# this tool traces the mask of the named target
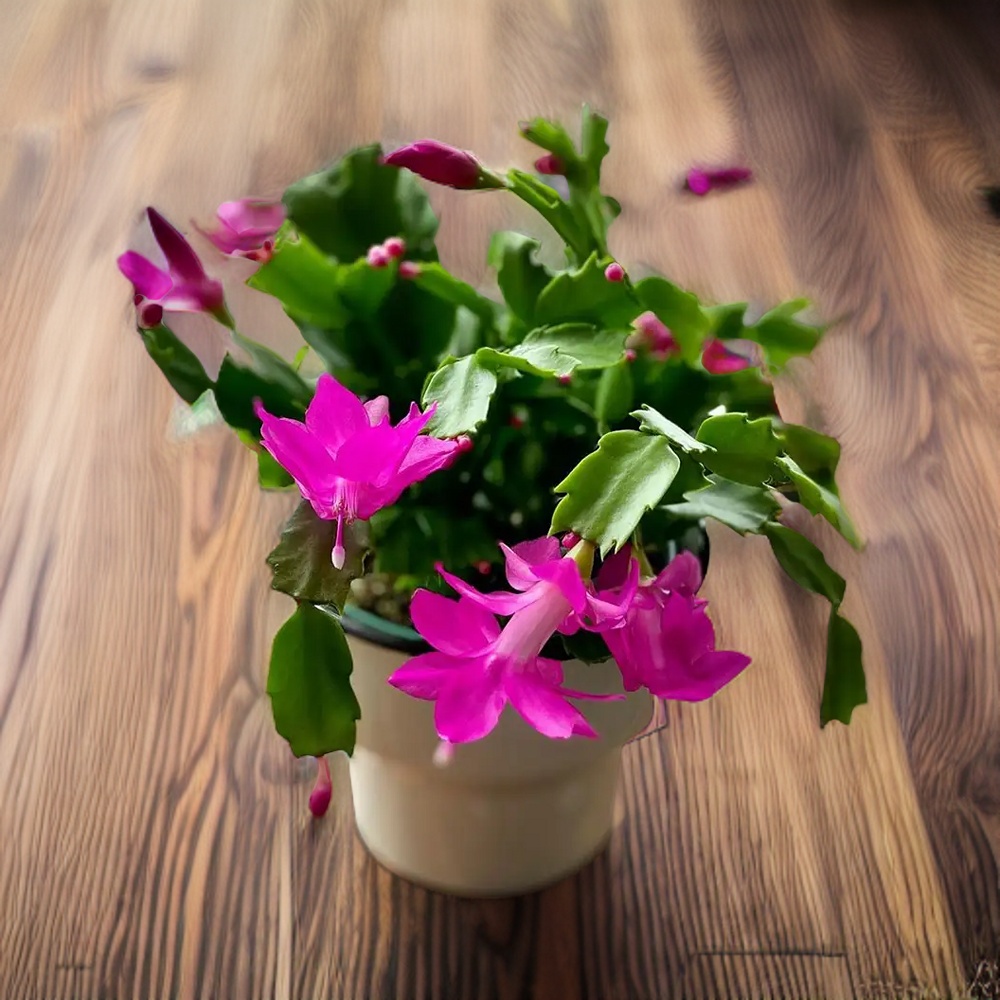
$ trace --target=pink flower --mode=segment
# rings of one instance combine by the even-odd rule
[[[332,798],[332,781],[327,759],[322,756],[317,759],[318,769],[316,782],[308,800],[309,811],[316,818],[322,817],[327,811]]]
[[[737,676],[750,663],[750,658],[738,652],[716,650],[714,630],[705,610],[707,602],[695,596],[701,582],[701,570],[697,558],[683,551],[659,575],[640,584],[622,626],[604,633],[605,640],[622,673],[625,688],[632,691],[645,686],[654,696],[685,701],[700,701],[710,697]],[[600,586],[613,588],[633,562],[629,548],[625,548],[604,563],[598,578]]]
[[[699,196],[703,196],[713,190],[723,190],[738,186],[750,180],[753,172],[748,168],[742,167],[731,167],[718,169],[707,169],[693,168],[689,170],[686,176],[685,187],[692,193]]]
[[[514,590],[483,594],[437,565],[439,574],[461,595],[458,602],[422,589],[415,592],[410,610],[414,625],[435,650],[410,659],[389,678],[389,683],[415,697],[435,701],[435,724],[440,737],[452,744],[480,740],[494,729],[505,706],[510,703],[526,722],[545,735],[557,739],[578,735],[593,738],[597,735],[580,711],[567,700],[571,698],[603,699],[616,696],[594,695],[564,688],[562,664],[539,654],[556,630],[571,634],[582,624],[599,631],[623,622],[631,596],[627,582],[622,588],[624,597],[616,601],[586,585],[573,554],[560,558],[559,541],[550,537],[522,543],[511,549],[503,544],[508,582]],[[501,630],[495,615],[511,616]]]
[[[443,440],[420,434],[434,413],[435,403],[422,413],[414,402],[408,414],[394,428],[390,423],[387,398],[383,396],[364,402],[328,374],[321,375],[303,422],[270,415],[257,400],[255,410],[262,423],[262,444],[296,481],[301,493],[321,519],[337,520],[337,532],[331,560],[338,569],[344,566],[343,525],[357,519],[368,519],[378,510],[393,504],[406,488],[451,463],[457,454],[471,446],[467,438]]]
[[[553,153],[549,153],[540,157],[535,161],[534,165],[537,172],[543,175],[565,175],[566,167],[562,159]]]
[[[406,168],[428,181],[459,189],[501,188],[505,186],[502,179],[485,168],[473,154],[434,140],[422,140],[401,147],[384,157],[384,162],[389,165]]]
[[[729,349],[723,341],[714,338],[707,341],[702,352],[702,364],[709,373],[717,375],[734,373],[745,369],[753,365],[752,360],[745,356]]]
[[[621,264],[612,261],[606,268],[604,273],[605,277],[609,282],[618,283],[623,281],[625,277],[625,271]]]
[[[626,342],[626,348],[634,349],[640,347],[647,347],[652,355],[661,360],[679,352],[680,348],[671,331],[651,310],[641,314],[634,322],[635,332],[629,336]]]
[[[221,203],[217,210],[217,224],[214,230],[198,230],[220,250],[227,255],[244,257],[262,262],[270,259],[273,249],[273,239],[285,220],[285,207],[279,202],[250,198]]]
[[[166,259],[167,271],[161,268],[144,256],[134,251],[128,251],[119,256],[117,263],[121,273],[133,283],[140,324],[145,326],[158,325],[164,310],[184,312],[204,312],[212,314],[222,323],[230,326],[232,321],[225,306],[222,284],[206,275],[199,257],[183,235],[152,207],[147,207],[147,214],[154,237]]]

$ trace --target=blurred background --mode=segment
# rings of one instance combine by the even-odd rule
[[[170,0],[0,0],[0,991],[3,997],[307,997],[592,998],[995,995],[1000,942],[1000,678],[998,674],[1000,345],[1000,11],[994,3],[870,3],[841,0]],[[708,595],[725,612],[719,645],[748,651],[756,663],[739,685],[706,705],[672,707],[663,731],[628,748],[620,822],[609,851],[575,879],[524,900],[474,903],[427,894],[380,871],[355,840],[345,769],[335,775],[335,805],[323,823],[309,823],[303,805],[311,777],[274,733],[263,686],[269,637],[288,609],[269,589],[263,558],[293,501],[257,491],[253,458],[220,427],[185,435],[172,394],[134,336],[130,294],[113,261],[137,240],[144,207],[152,203],[178,224],[209,221],[221,200],[273,194],[357,144],[435,138],[474,151],[488,165],[531,167],[533,150],[517,136],[517,121],[542,114],[574,122],[584,101],[611,117],[605,187],[623,203],[611,251],[630,267],[656,269],[710,299],[766,304],[804,293],[832,328],[812,361],[794,365],[778,391],[783,412],[842,440],[841,489],[869,547],[854,555],[820,524],[810,526],[850,585],[847,611],[864,636],[869,700],[850,727],[817,727],[825,612],[783,579],[762,546],[715,529]],[[473,284],[485,282],[488,233],[532,223],[507,199],[435,189],[443,262]],[[691,165],[748,164],[754,184],[696,200],[680,190]],[[246,288],[231,303],[249,332],[281,348],[291,325]],[[207,331],[191,320],[185,334],[209,350]],[[212,269],[239,278],[240,261]]]

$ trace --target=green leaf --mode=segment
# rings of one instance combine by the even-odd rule
[[[643,408],[630,414],[642,424],[644,430],[662,435],[688,453],[699,454],[714,450],[711,445],[701,442],[647,404],[643,404]]]
[[[260,371],[243,366],[227,354],[222,363],[214,389],[217,404],[225,420],[231,427],[248,431],[257,439],[260,433],[260,422],[253,410],[253,400],[260,399],[265,409],[272,414],[301,420],[312,395],[312,390],[291,367],[277,355],[256,344],[255,365]]]
[[[608,127],[608,119],[592,111],[589,107],[585,105],[582,112],[581,129],[581,155],[589,170],[592,185],[596,188],[599,184],[602,164],[610,149],[606,139]]]
[[[266,449],[259,447],[255,451],[258,468],[258,482],[261,488],[268,490],[284,490],[295,486],[294,479],[273,457]]]
[[[578,158],[574,143],[562,125],[543,118],[536,118],[529,121],[521,123],[519,127],[522,136],[529,141],[543,149],[556,154],[568,165],[576,163]]]
[[[557,492],[566,494],[553,513],[551,533],[571,530],[598,544],[602,555],[628,540],[645,511],[655,506],[665,493],[678,470],[680,463],[665,438],[630,430],[620,430],[606,434],[598,441],[598,449],[583,459],[556,488]]]
[[[344,304],[351,312],[367,319],[374,317],[392,290],[397,279],[396,267],[375,268],[369,265],[366,258],[362,257],[353,262],[338,266],[336,270],[336,289]]]
[[[432,375],[423,392],[422,401],[425,406],[437,401],[437,410],[428,427],[430,433],[438,437],[449,438],[460,434],[473,432],[486,418],[492,397],[497,385],[496,372],[482,364],[476,355],[470,355],[445,364]]]
[[[539,295],[552,278],[549,271],[534,259],[540,245],[537,241],[516,232],[496,232],[491,239],[488,255],[488,263],[497,271],[497,280],[503,297],[512,311],[527,324],[533,324],[536,303]]]
[[[348,320],[348,313],[338,293],[338,266],[305,237],[280,239],[270,260],[262,264],[246,283],[251,287],[275,297],[294,321],[322,328],[340,327]]]
[[[340,623],[329,613],[305,603],[300,605],[279,630],[273,640],[267,686],[277,732],[287,740],[295,756],[319,756],[339,750],[353,753],[356,737],[356,723],[362,712],[351,686],[352,658]]]
[[[486,327],[494,326],[496,305],[473,289],[470,285],[457,278],[439,264],[431,262],[421,265],[419,274],[413,281],[416,286],[439,298],[455,305],[464,307],[477,316]]]
[[[635,292],[645,308],[654,312],[660,320],[669,327],[681,349],[682,357],[690,363],[697,361],[701,355],[702,345],[712,326],[712,320],[702,307],[697,296],[680,288],[663,278],[654,276],[642,280],[635,285]]]
[[[345,566],[339,570],[332,565],[331,555],[335,542],[337,521],[320,519],[307,501],[302,500],[284,527],[278,546],[266,557],[272,572],[272,588],[301,600],[317,604],[334,605],[341,610],[350,588],[350,581],[364,574],[365,560],[370,550],[367,522],[357,521],[344,525],[343,541],[346,551]]]
[[[538,328],[530,332],[520,344],[511,349],[510,354],[530,360],[539,367],[546,368],[536,360],[551,355],[560,358],[570,359],[574,362],[568,370],[589,370],[605,368],[619,363],[623,357],[626,335],[625,331],[601,330],[587,324],[569,323],[556,326]],[[554,368],[562,372],[566,366],[558,362]]]
[[[710,517],[721,522],[741,534],[761,532],[767,522],[780,510],[780,506],[768,489],[748,486],[716,476],[710,476],[711,485],[705,488],[685,493],[685,503],[666,505],[663,509],[677,516],[693,520]]]
[[[595,400],[595,415],[600,423],[607,425],[621,421],[629,412],[634,400],[634,390],[631,364],[624,361],[603,370],[597,385]]]
[[[839,442],[835,439],[804,426],[793,424],[784,424],[777,420],[776,432],[786,454],[795,461],[804,472],[821,481],[821,477],[833,477],[839,462],[841,450]]]
[[[862,643],[857,631],[849,621],[841,616],[834,606],[829,621],[825,678],[821,704],[820,719],[822,727],[834,719],[848,725],[854,708],[867,702],[866,684],[862,658]]]
[[[554,324],[575,321],[590,323],[603,328],[626,328],[641,310],[632,298],[624,282],[607,281],[597,253],[589,256],[579,269],[558,273],[541,292],[536,303],[536,321],[541,324]]]
[[[863,544],[857,531],[843,507],[834,485],[824,485],[809,475],[788,455],[777,458],[777,465],[795,485],[800,503],[813,514],[822,515],[855,549],[861,549]]]
[[[798,299],[781,304],[764,315],[753,325],[745,327],[740,336],[758,342],[764,349],[769,366],[774,370],[782,368],[791,357],[810,354],[822,337],[823,328],[805,323],[794,317],[809,304],[807,299]]]
[[[351,261],[363,256],[370,246],[398,234],[406,240],[408,257],[415,259],[435,259],[434,238],[438,224],[426,194],[415,175],[410,172],[381,164],[381,148],[373,145],[352,151],[331,167],[298,181],[285,191],[284,200],[290,220],[323,251],[343,261]]]
[[[711,324],[710,331],[711,335],[719,339],[730,339],[743,337],[744,319],[747,303],[743,302],[702,307]]]
[[[701,424],[696,435],[697,439],[714,449],[700,457],[703,464],[723,477],[750,485],[759,485],[771,479],[775,473],[774,463],[778,456],[780,447],[769,418],[762,418],[750,421],[745,413],[726,413],[706,418]]]
[[[187,403],[193,406],[206,390],[212,388],[212,382],[195,354],[165,324],[150,328],[138,328],[138,332],[149,355],[160,369],[175,392]]]
[[[594,248],[589,235],[582,229],[570,208],[555,190],[535,177],[522,171],[511,168],[507,174],[507,188],[537,211],[552,227],[567,245],[577,260],[584,261]]]
[[[802,587],[827,598],[834,607],[839,607],[843,599],[846,585],[844,579],[828,565],[822,552],[809,540],[797,532],[779,523],[771,522],[764,526],[764,532],[779,563],[788,575]]]

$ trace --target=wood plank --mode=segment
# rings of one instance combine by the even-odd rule
[[[954,991],[1000,949],[997,614],[1000,607],[997,430],[1000,233],[978,190],[1000,178],[996,54],[992,15],[843,3],[515,0],[430,5],[282,0],[56,2],[6,5],[0,61],[0,332],[0,769],[0,996],[33,999],[99,997],[617,998],[899,995],[909,986]],[[670,707],[662,729],[627,748],[619,821],[610,850],[573,880],[520,901],[469,902],[426,893],[379,870],[355,839],[344,762],[335,767],[336,803],[322,824],[306,820],[309,775],[273,733],[262,685],[268,638],[287,609],[268,589],[263,560],[290,500],[257,493],[249,455],[218,429],[179,441],[171,430],[172,397],[130,332],[127,295],[113,265],[149,199],[182,221],[233,195],[272,192],[359,141],[440,136],[499,164],[532,160],[512,125],[532,113],[570,114],[588,99],[613,117],[609,183],[627,209],[614,237],[621,259],[662,269],[711,296],[765,301],[806,289],[826,316],[843,317],[811,365],[801,365],[781,387],[782,403],[844,439],[844,490],[870,545],[861,557],[831,546],[867,647],[870,701],[849,729],[815,727],[823,644],[821,608],[782,580],[762,545],[716,531],[709,591],[722,641],[754,655],[753,668],[711,705]],[[526,218],[498,197],[436,192],[446,263],[482,278],[488,230]],[[685,199],[677,185],[690,162],[747,158],[759,172],[756,185],[726,198]],[[248,291],[234,302],[252,331],[280,345],[289,330]],[[195,321],[184,331],[216,355],[215,333]]]

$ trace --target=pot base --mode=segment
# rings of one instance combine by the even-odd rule
[[[350,763],[356,821],[360,838],[377,862],[395,874],[434,891],[475,898],[514,896],[542,889],[578,871],[604,850],[611,836],[620,766],[620,749],[615,747],[586,765],[535,783],[485,787],[440,779],[441,774],[393,761],[389,762],[359,747]]]

